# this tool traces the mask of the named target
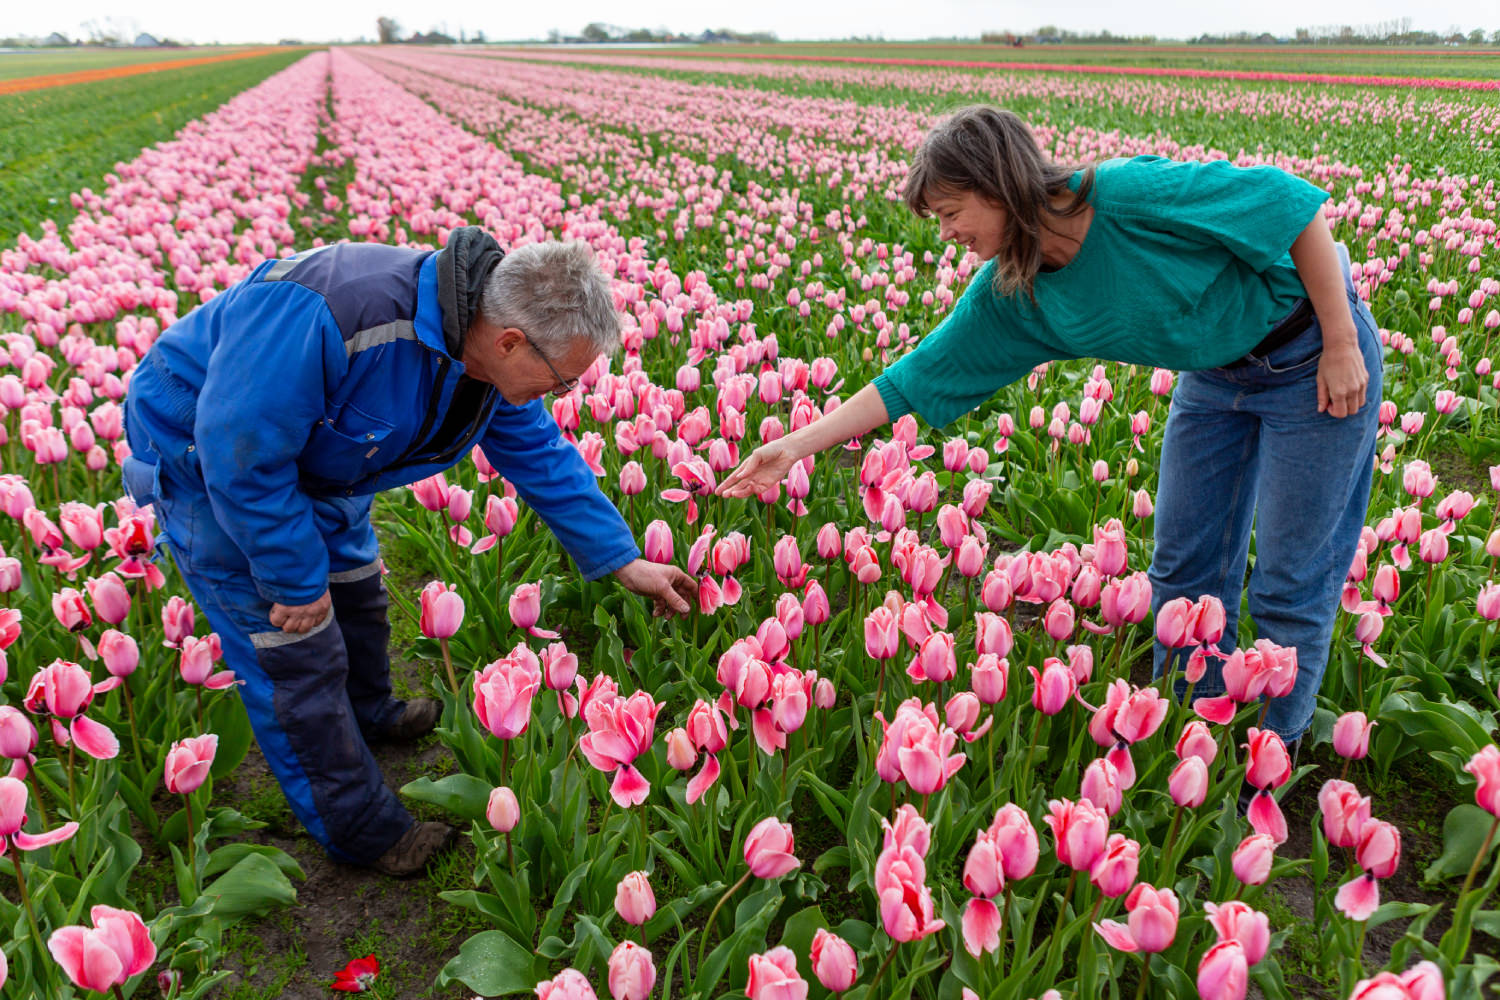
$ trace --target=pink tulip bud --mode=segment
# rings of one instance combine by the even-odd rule
[[[656,902],[647,872],[637,871],[626,874],[618,884],[614,903],[616,911],[625,922],[634,926],[641,926],[656,913]]]
[[[767,817],[755,825],[746,837],[744,845],[744,857],[753,875],[759,878],[767,879],[781,877],[802,864],[792,853],[794,849],[794,840],[791,826],[772,817]]]
[[[1197,756],[1187,756],[1178,762],[1169,776],[1168,785],[1170,795],[1176,805],[1188,808],[1196,808],[1204,803],[1209,783],[1207,765],[1203,759]]]
[[[1126,894],[1135,883],[1138,871],[1139,857],[1139,843],[1120,833],[1109,834],[1104,850],[1098,855],[1090,869],[1090,879],[1106,897],[1115,898]]]
[[[632,941],[626,940],[618,944],[608,959],[608,982],[611,995],[615,1000],[647,1000],[655,984],[657,974],[653,959],[648,950]]]
[[[836,693],[833,683],[827,678],[819,678],[814,687],[814,694],[813,699],[815,707],[821,710],[827,710],[833,708],[836,702]]]
[[[1274,838],[1267,834],[1255,833],[1244,839],[1232,854],[1232,868],[1237,880],[1246,885],[1262,885],[1268,880],[1276,846]]]
[[[1356,850],[1356,858],[1361,868],[1376,878],[1388,878],[1397,870],[1400,858],[1400,831],[1390,822],[1372,819],[1361,825]]]
[[[139,662],[139,652],[137,643],[132,637],[113,629],[109,629],[102,634],[98,643],[98,651],[108,672],[114,677],[127,677],[135,671]]]
[[[1236,941],[1221,941],[1209,948],[1200,961],[1196,984],[1201,1000],[1245,1000],[1248,980],[1248,966],[1242,946]]]
[[[848,941],[820,927],[813,937],[809,956],[814,974],[824,988],[836,993],[848,990],[858,978],[859,968],[854,950]]]
[[[1351,711],[1342,715],[1336,720],[1333,733],[1333,741],[1335,752],[1347,759],[1362,759],[1367,755],[1371,728],[1374,724],[1362,711]]]
[[[431,581],[421,591],[419,625],[423,634],[430,638],[448,638],[455,634],[461,626],[464,614],[464,601],[453,586],[438,581]]]
[[[501,833],[509,833],[514,829],[520,818],[519,804],[516,796],[510,788],[505,786],[498,786],[492,790],[489,796],[486,811],[486,817],[492,828]]]
[[[1056,854],[1059,862],[1078,871],[1089,871],[1098,857],[1104,852],[1108,835],[1109,816],[1087,799],[1076,801],[1052,800],[1048,802],[1050,814],[1042,818],[1052,832],[1056,842]]]
[[[690,770],[696,763],[697,753],[685,729],[678,727],[669,731],[664,739],[667,745],[667,762],[673,769],[681,771]]]

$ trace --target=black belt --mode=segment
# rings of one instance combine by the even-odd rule
[[[1249,364],[1251,360],[1263,358],[1276,349],[1289,343],[1308,329],[1316,319],[1316,314],[1309,299],[1303,298],[1292,312],[1277,324],[1245,357],[1231,363],[1224,367],[1236,367]]]

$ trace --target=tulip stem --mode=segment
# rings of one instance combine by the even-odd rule
[[[1044,717],[1043,713],[1038,710],[1026,756],[1020,774],[1020,778],[1022,783],[1023,793],[1020,799],[1023,804],[1030,799],[1030,775],[1031,764],[1037,742],[1039,738],[1041,724]]]
[[[895,956],[897,951],[897,943],[893,941],[892,946],[889,953],[877,972],[876,976],[872,982],[866,995],[870,997],[875,997],[875,988],[883,977]]]
[[[1157,878],[1157,885],[1163,885],[1165,880],[1172,870],[1171,858],[1181,817],[1184,810],[1183,806],[1178,806],[1175,811],[1173,820],[1163,847],[1161,865]]]
[[[708,940],[713,928],[715,919],[724,902],[747,882],[751,876],[751,871],[747,869],[744,875],[719,898],[705,923],[703,936],[700,940],[697,962],[695,964],[695,977],[701,973],[704,957],[704,951]]]
[[[75,787],[75,754],[76,740],[70,740],[68,747],[68,787],[70,816],[77,818]]]
[[[1488,854],[1497,832],[1500,828],[1500,816],[1497,816],[1492,825],[1483,844],[1472,863],[1462,887],[1458,895],[1459,905],[1472,886],[1482,862]]]
[[[1143,1000],[1146,992],[1146,985],[1150,977],[1148,973],[1150,957],[1149,955],[1143,955],[1143,961],[1137,990],[1135,996],[1135,1000]]]
[[[439,641],[448,680],[455,699],[461,700],[459,688],[452,664],[448,638],[442,636]]]
[[[24,781],[30,791],[30,799],[36,803],[42,827],[46,828],[51,826],[40,794],[41,788],[40,784],[33,782],[29,773]]]
[[[1002,982],[1005,978],[1005,942],[1008,930],[1013,892],[1008,881],[1004,888],[1004,900],[1000,930],[1000,939],[996,954],[999,968],[999,977]]]
[[[510,870],[513,880],[517,877],[517,873],[515,864],[511,831],[506,831],[505,835],[508,861]]]
[[[198,719],[200,732],[206,731],[205,715],[204,711],[202,689],[202,685],[196,685],[194,689],[197,701]]]
[[[20,850],[12,845],[10,852],[16,872],[16,880],[18,888],[29,922],[33,939],[39,949],[45,949],[45,941],[39,929],[29,894],[26,887],[26,881],[21,867]]]
[[[195,834],[190,795],[184,795],[184,802],[189,836],[188,841],[188,863],[195,887],[197,883],[197,877],[195,865]]]
[[[1053,956],[1050,952],[1055,952],[1059,946],[1062,930],[1065,924],[1069,903],[1077,880],[1078,870],[1073,868],[1067,884],[1063,898],[1060,904],[1058,917],[1049,946],[1049,955],[1046,966],[1051,966]]]
[[[124,996],[120,984],[117,983],[112,986],[113,992],[117,1000],[124,1000]]]

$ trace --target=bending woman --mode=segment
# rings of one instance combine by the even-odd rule
[[[943,323],[829,416],[756,450],[721,484],[722,496],[754,496],[784,478],[792,463],[913,411],[933,426],[944,426],[1045,361],[1088,357],[1181,370],[1165,430],[1156,501],[1156,540],[1150,573],[1154,610],[1173,597],[1219,596],[1226,610],[1225,649],[1233,650],[1253,522],[1257,556],[1249,584],[1249,609],[1260,636],[1298,650],[1299,670],[1294,691],[1271,702],[1266,722],[1290,744],[1309,726],[1324,670],[1341,587],[1355,550],[1369,496],[1383,367],[1376,323],[1349,280],[1347,257],[1333,241],[1322,209],[1326,192],[1275,167],[1183,162],[1143,155],[1073,171],[1048,161],[1021,117],[982,105],[962,110],[930,132],[913,158],[905,189],[906,204],[919,216],[937,215],[942,239],[959,242],[986,261]],[[1224,691],[1216,660],[1194,692],[1209,697]],[[1158,644],[1155,668],[1160,675],[1169,653]]]

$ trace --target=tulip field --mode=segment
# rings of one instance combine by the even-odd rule
[[[505,246],[553,238],[587,240],[612,282],[625,346],[547,404],[654,561],[679,563],[699,580],[695,613],[664,621],[611,580],[584,582],[540,519],[481,454],[377,503],[397,630],[442,709],[442,767],[403,785],[406,802],[459,826],[472,864],[441,904],[465,912],[426,996],[673,998],[1352,998],[1493,997],[1500,955],[1500,659],[1500,377],[1499,94],[1495,88],[1172,77],[582,51],[389,48],[311,51],[78,188],[51,192],[73,212],[58,226],[37,195],[0,254],[0,748],[0,997],[217,997],[225,987],[228,936],[286,907],[323,905],[299,886],[303,867],[223,793],[253,745],[233,674],[165,554],[152,513],[122,497],[123,407],[132,369],[174,320],[272,258],[336,239],[440,247],[455,226],[481,224]],[[1170,602],[1153,617],[1148,579],[1157,460],[1175,373],[1086,360],[1045,365],[945,429],[908,418],[801,465],[758,500],[725,500],[713,488],[753,447],[822,418],[942,319],[981,262],[908,213],[899,195],[909,153],[945,111],[982,100],[1022,112],[1051,156],[1072,163],[1145,153],[1277,165],[1329,190],[1328,217],[1385,342],[1386,386],[1369,520],[1347,581],[1317,716],[1296,754],[1263,725],[1264,696],[1291,689],[1297,654],[1257,638],[1247,615],[1231,637],[1215,599]],[[390,964],[319,969],[320,988],[396,997]],[[1150,674],[1156,642],[1187,653],[1187,698]],[[1191,686],[1208,656],[1224,659],[1225,695],[1194,699]]]

